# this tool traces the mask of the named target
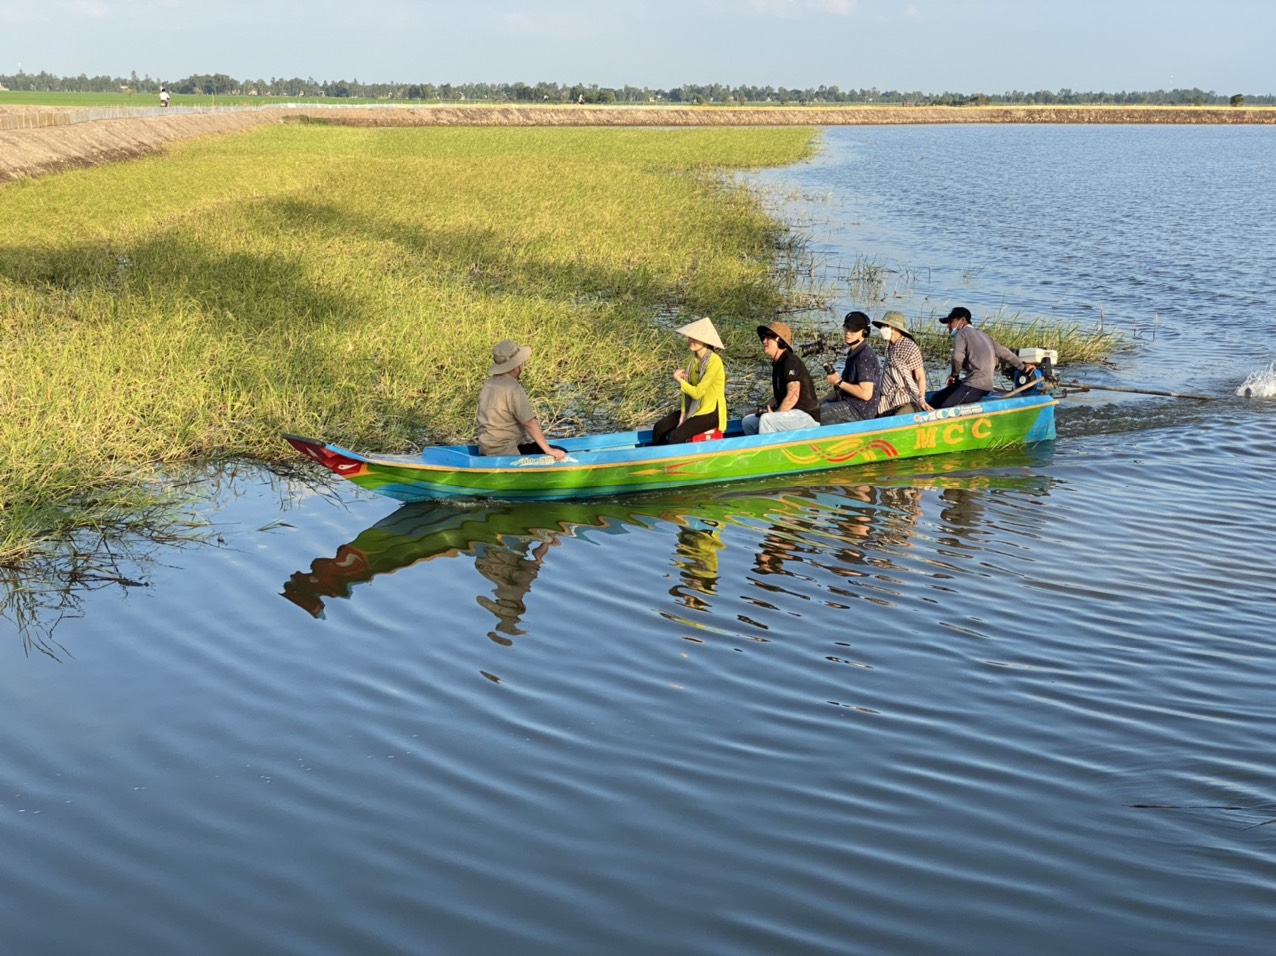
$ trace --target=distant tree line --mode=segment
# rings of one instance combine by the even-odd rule
[[[631,104],[635,103],[823,105],[832,104],[939,105],[1159,105],[1167,106],[1240,105],[1274,105],[1274,94],[1223,94],[1195,89],[1107,92],[1085,92],[1068,89],[1027,91],[1013,90],[997,94],[866,89],[843,90],[834,85],[802,89],[768,86],[728,86],[720,84],[688,84],[668,89],[627,86],[612,88],[595,84],[523,83],[364,83],[357,80],[318,81],[313,78],[236,79],[225,74],[195,75],[170,81],[132,74],[128,77],[90,76],[60,77],[47,73],[0,75],[0,84],[14,91],[43,92],[158,92],[162,85],[177,95],[253,95],[294,98],[323,97],[399,101],[550,103]]]

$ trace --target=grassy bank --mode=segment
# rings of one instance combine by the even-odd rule
[[[79,529],[112,528],[150,511],[157,465],[207,456],[284,457],[281,430],[312,432],[356,446],[402,451],[430,442],[471,439],[474,399],[495,341],[508,336],[534,345],[526,379],[546,419],[607,427],[648,421],[674,397],[668,374],[684,347],[667,329],[699,313],[713,316],[731,349],[753,356],[753,326],[783,306],[784,294],[768,271],[783,232],[746,193],[722,185],[717,170],[793,162],[811,148],[809,129],[627,130],[367,130],[280,126],[225,139],[192,141],[159,158],[14,184],[0,189],[0,401],[11,412],[0,424],[0,562],[18,560],[41,540],[57,540]]]

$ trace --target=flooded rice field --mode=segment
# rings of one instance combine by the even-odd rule
[[[1058,408],[1058,441],[1037,448],[883,465],[792,480],[599,502],[397,504],[344,485],[327,491],[248,469],[224,476],[206,509],[218,536],[205,546],[151,552],[132,585],[82,592],[58,615],[0,620],[0,838],[0,950],[11,953],[1023,953],[1253,954],[1276,934],[1276,707],[1272,698],[1276,405],[1251,384],[1271,381],[1276,284],[1276,131],[1260,127],[1014,127],[831,128],[813,162],[756,176],[763,187],[788,190],[827,263],[870,257],[896,277],[868,304],[848,285],[842,307],[1006,311],[1126,328],[1131,343],[1108,367],[1068,370],[1093,381],[1210,394],[1209,403],[1102,392],[1069,395]]]

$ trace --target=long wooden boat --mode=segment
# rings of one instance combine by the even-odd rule
[[[363,454],[317,440],[287,434],[283,437],[304,455],[363,488],[406,502],[451,497],[546,500],[615,495],[803,473],[893,459],[903,459],[1049,441],[1055,437],[1054,410],[1057,401],[1046,393],[1002,398],[933,411],[801,430],[749,436],[742,433],[738,419],[730,422],[723,439],[652,447],[648,430],[553,440],[569,454],[561,463],[547,456],[480,456],[476,445],[430,446],[417,455]]]

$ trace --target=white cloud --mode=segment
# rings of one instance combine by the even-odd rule
[[[549,39],[558,42],[587,42],[599,25],[589,18],[560,9],[550,9],[531,15],[521,11],[503,12],[493,21],[503,33],[518,40],[534,39],[539,40]]]
[[[811,13],[841,16],[848,16],[855,10],[858,0],[750,0],[750,4],[755,12],[760,15],[786,19],[797,19]]]
[[[0,23],[29,23],[38,22],[48,18],[43,16],[37,16],[36,12],[23,4],[7,3],[0,3]]]
[[[70,5],[73,12],[89,18],[103,20],[112,18],[113,12],[112,5],[102,0],[75,0]]]

